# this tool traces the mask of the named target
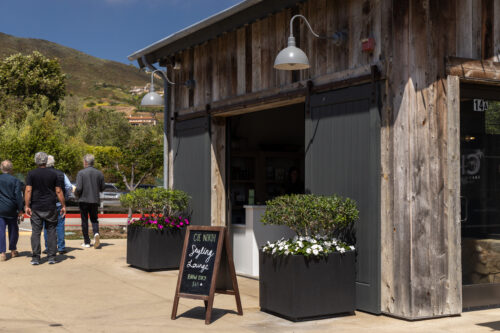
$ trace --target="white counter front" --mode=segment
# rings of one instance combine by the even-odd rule
[[[267,207],[264,205],[245,205],[245,216],[246,224],[231,224],[233,247],[233,254],[236,273],[243,275],[257,278],[259,275],[259,248],[264,245],[267,241],[275,241],[282,238],[292,238],[295,234],[292,230],[285,226],[275,226],[265,225],[261,223],[261,217]]]

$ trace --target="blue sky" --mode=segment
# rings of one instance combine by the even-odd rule
[[[136,51],[192,24],[242,1],[243,0],[0,0],[0,32],[22,37],[37,38],[48,40],[73,48],[98,57],[128,63],[127,56]]]

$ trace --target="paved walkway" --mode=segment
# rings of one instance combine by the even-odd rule
[[[270,332],[274,333],[295,332],[382,332],[386,333],[395,332],[487,332],[500,331],[500,309],[468,312],[459,317],[413,322],[399,320],[384,316],[375,316],[359,312],[352,316],[298,323],[293,323],[259,311],[258,300],[258,281],[238,277],[244,311],[244,317],[236,315],[234,297],[217,294],[214,305],[213,323],[207,327],[204,323],[203,302],[181,298],[178,312],[179,318],[174,321],[170,320],[174,292],[177,279],[177,271],[147,272],[132,268],[125,263],[126,240],[103,240],[103,247],[99,250],[79,248],[80,241],[67,241],[70,251],[66,256],[59,256],[60,263],[51,266],[45,262],[38,266],[30,266],[29,261],[29,235],[22,235],[18,246],[23,256],[0,263],[0,332],[232,332]]]

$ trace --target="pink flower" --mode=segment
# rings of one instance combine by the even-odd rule
[[[160,225],[158,227],[160,230],[164,228],[162,227],[164,226]]]
[[[183,226],[183,223],[181,221],[179,225],[182,226]]]
[[[190,222],[186,219],[184,220],[186,224],[187,226],[189,223]]]

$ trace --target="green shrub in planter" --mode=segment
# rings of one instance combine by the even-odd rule
[[[355,242],[353,229],[359,213],[357,209],[355,201],[335,195],[329,196],[321,196],[310,194],[294,194],[276,197],[275,199],[266,202],[266,210],[262,217],[263,224],[283,225],[287,226],[297,233],[298,239],[302,241],[306,239],[310,242],[313,238],[319,241],[328,239],[352,244]]]
[[[188,217],[189,217],[188,208],[189,197],[185,192],[178,190],[159,188],[152,188],[148,189],[137,189],[125,195],[121,196],[120,201],[123,206],[141,214],[141,218],[129,221],[130,225],[139,226],[156,229],[160,229],[173,227],[178,228],[185,226],[189,224]]]
[[[282,239],[272,243],[268,242],[262,249],[259,259],[259,299],[261,310],[295,321],[326,317],[342,313],[353,313],[355,306],[355,257],[354,246],[348,244],[354,244],[353,228],[359,214],[354,200],[337,196],[324,196],[296,194],[281,196],[267,202],[266,210],[261,219],[264,224],[286,225],[297,233],[296,237],[288,240]]]
[[[177,269],[179,266],[185,232],[185,228],[189,223],[188,205],[189,197],[184,191],[159,188],[138,189],[121,197],[122,205],[140,213],[141,218],[129,220],[127,235],[127,263],[133,266],[147,270],[166,269]]]

